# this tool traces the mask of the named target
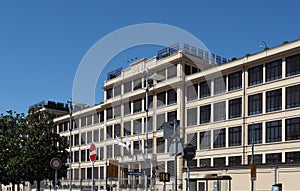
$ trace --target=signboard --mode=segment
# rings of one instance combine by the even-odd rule
[[[108,174],[110,178],[118,178],[118,169],[119,165],[118,160],[109,160],[109,167]]]
[[[251,173],[251,180],[256,180],[256,164],[251,163],[250,165]]]
[[[159,173],[159,178],[160,182],[170,182],[170,173],[162,172]]]
[[[194,158],[196,151],[196,150],[195,146],[191,144],[187,144],[185,148],[182,150],[184,150],[184,154],[183,158],[188,161],[190,161]]]
[[[90,152],[90,161],[93,162],[95,161],[97,155],[97,151],[96,153],[97,150],[96,147],[94,143],[92,143],[89,150]]]
[[[60,169],[62,165],[62,163],[60,159],[58,158],[52,158],[50,162],[50,166],[54,169]]]
[[[128,172],[128,175],[131,176],[142,176],[142,172]]]

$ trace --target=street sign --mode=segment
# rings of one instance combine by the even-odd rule
[[[142,172],[128,172],[128,175],[131,176],[142,176]]]
[[[184,150],[184,154],[183,158],[188,161],[190,161],[194,158],[196,151],[196,150],[195,146],[189,143],[190,144],[187,144],[185,148],[182,150]]]
[[[94,143],[92,143],[89,150],[90,150],[90,161],[93,162],[95,161],[97,155],[96,150],[97,152],[97,149]]]
[[[62,165],[62,163],[60,159],[58,158],[52,158],[50,162],[50,166],[54,169],[60,169]]]

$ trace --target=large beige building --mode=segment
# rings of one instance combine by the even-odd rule
[[[118,188],[124,185],[131,185],[131,189],[144,185],[145,163],[146,158],[150,159],[151,164],[149,182],[149,188],[162,190],[163,186],[158,177],[159,172],[169,172],[172,180],[166,184],[167,190],[174,189],[174,157],[169,155],[170,146],[172,141],[164,139],[162,123],[180,120],[180,136],[183,143],[190,143],[196,146],[196,155],[190,166],[191,190],[250,190],[250,163],[252,151],[252,140],[254,144],[254,161],[257,165],[257,175],[254,184],[255,190],[270,190],[273,184],[282,183],[283,190],[300,190],[298,178],[300,174],[300,67],[300,40],[298,40],[229,62],[225,59],[185,44],[183,49],[174,46],[159,52],[158,56],[151,59],[142,59],[133,63],[118,75],[110,75],[109,79],[104,84],[104,103],[73,112],[74,126],[72,133],[72,169],[73,183],[77,186],[91,186],[92,171],[89,159],[89,147],[92,142],[96,144],[98,157],[95,163],[95,185],[99,188],[105,188],[106,181],[110,184],[117,184]],[[176,166],[178,190],[185,189],[187,175],[186,162],[179,155]],[[57,127],[62,136],[69,136],[69,114],[55,119]],[[148,134],[145,129],[146,119],[146,70],[148,70],[149,93],[148,98]],[[107,173],[107,164],[112,161],[117,162],[117,173],[113,172]],[[116,137],[120,137],[122,142],[131,141],[129,150],[119,145]],[[226,177],[230,176],[232,180],[222,181],[212,178],[216,175]],[[148,155],[145,149],[147,135],[148,137]],[[118,176],[106,180],[108,174]],[[64,185],[68,184],[68,179],[62,181]]]

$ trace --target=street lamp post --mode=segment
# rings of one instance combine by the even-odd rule
[[[254,177],[252,177],[253,175],[252,170],[253,172],[254,158],[254,125],[252,122],[251,128],[252,126],[251,131],[251,136],[252,148],[251,161],[251,165],[250,163],[251,167],[251,191],[254,191]]]
[[[70,116],[69,123],[70,124],[69,127],[70,136],[69,141],[69,158],[70,156],[69,161],[69,190],[72,191],[72,143],[73,145],[72,139],[73,141],[72,136],[73,122],[72,118],[73,106],[72,99],[69,101],[66,102],[69,104],[69,112]]]

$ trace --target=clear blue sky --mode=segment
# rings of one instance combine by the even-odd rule
[[[259,46],[263,39],[271,47],[281,44],[285,40],[292,41],[300,38],[299,10],[300,1],[292,0],[281,1],[269,0],[255,0],[243,1],[239,0],[179,1],[143,1],[137,0],[117,1],[113,0],[107,1],[92,0],[88,1],[78,0],[46,0],[6,1],[2,0],[0,6],[0,114],[11,108],[18,112],[27,112],[28,106],[43,100],[66,101],[71,97],[73,81],[77,68],[82,58],[92,45],[107,34],[125,26],[142,23],[162,23],[172,25],[184,29],[197,37],[212,51],[228,58],[241,57],[248,53],[254,53],[260,51]],[[148,51],[158,47],[147,47],[141,51],[136,48],[121,54],[111,62],[110,68],[117,68],[120,62],[125,62],[132,57],[151,57],[157,53]],[[101,92],[102,80],[99,80],[97,102],[102,101],[103,97]]]

